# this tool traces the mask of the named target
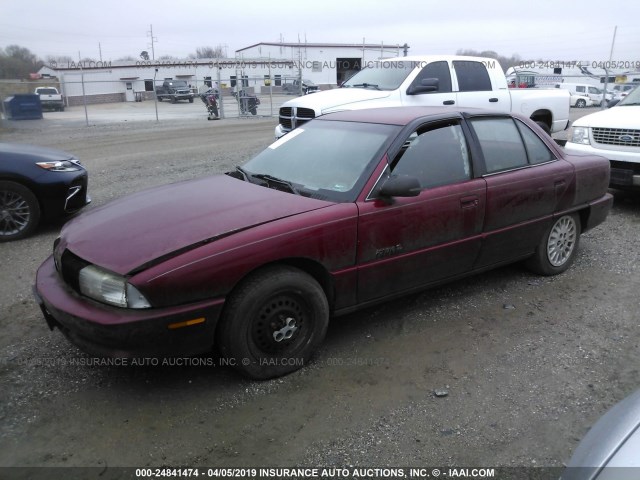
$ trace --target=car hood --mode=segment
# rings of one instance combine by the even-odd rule
[[[13,162],[26,162],[30,163],[48,161],[58,161],[76,159],[73,155],[63,151],[30,145],[10,143],[0,143],[0,159],[5,160],[9,160]]]
[[[611,108],[582,117],[574,122],[572,126],[592,127],[640,129],[640,106],[622,106],[618,105]]]
[[[66,225],[62,230],[60,248],[66,248],[84,260],[120,274],[126,274],[166,257],[245,229],[279,219],[332,205],[330,202],[303,197],[241,181],[225,175],[220,175],[153,188],[128,196],[81,215]]]
[[[341,106],[361,102],[389,97],[392,92],[361,88],[341,88],[319,92],[311,96],[303,96],[288,101],[282,106],[289,107],[300,107],[313,109],[317,115],[340,109]]]

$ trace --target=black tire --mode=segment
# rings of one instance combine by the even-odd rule
[[[218,328],[216,341],[220,353],[227,362],[247,377],[263,380],[288,374],[304,366],[315,350],[324,339],[329,322],[329,307],[325,293],[316,280],[297,268],[286,266],[275,266],[265,268],[251,275],[236,288],[226,303],[224,312]]]
[[[162,102],[163,98],[163,97],[158,96],[157,99],[158,102]]]
[[[553,220],[552,224],[545,232],[536,250],[535,254],[526,261],[526,265],[529,269],[538,274],[547,276],[556,275],[566,271],[573,262],[578,249],[581,230],[580,220],[577,214],[567,214]]]
[[[194,99],[193,98],[189,98],[189,103],[193,103]]]
[[[215,116],[218,117],[219,115],[218,107],[217,104],[213,104],[212,106],[212,110]]]
[[[251,114],[255,116],[257,113],[257,108],[253,107],[255,108],[253,108],[250,110]]]
[[[549,135],[551,134],[551,130],[549,126],[544,122],[538,120],[534,122],[541,128]]]
[[[171,103],[173,104],[177,103],[177,100],[175,96],[172,96],[171,99]]]
[[[583,99],[578,99],[575,106],[578,108],[585,108],[586,106],[586,101]]]
[[[41,216],[40,207],[37,198],[29,189],[22,185],[11,181],[0,181],[0,242],[15,240],[23,238],[33,233],[37,227]]]

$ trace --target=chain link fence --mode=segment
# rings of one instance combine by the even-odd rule
[[[5,100],[17,94],[34,94],[37,87],[54,87],[61,93],[65,111],[49,113],[43,102],[45,118],[50,115],[60,118],[80,118],[84,116],[87,124],[118,117],[122,120],[174,120],[178,118],[207,118],[207,108],[203,99],[207,91],[214,88],[219,92],[218,115],[221,119],[240,118],[277,117],[280,106],[294,96],[312,92],[317,88],[311,88],[298,77],[237,75],[226,78],[206,77],[182,79],[122,78],[118,80],[96,79],[93,75],[79,73],[65,76],[61,79],[13,81],[9,80],[0,80],[0,99],[4,108]]]

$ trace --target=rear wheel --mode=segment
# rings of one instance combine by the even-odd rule
[[[323,289],[314,278],[297,268],[286,266],[273,266],[259,271],[247,278],[232,294],[227,302],[217,334],[217,344],[220,352],[227,361],[243,374],[254,379],[267,379],[287,374],[299,369],[305,364],[324,338],[328,326],[329,308]]]
[[[0,181],[0,242],[19,239],[30,235],[37,227],[40,217],[40,208],[37,200],[35,196],[29,189],[22,185],[14,182],[6,181]]]
[[[550,135],[551,134],[551,130],[549,126],[544,122],[539,120],[535,122],[538,126],[544,130],[545,132],[546,133]]]
[[[189,103],[193,103],[194,99],[193,98],[189,98]]]
[[[577,99],[576,106],[578,108],[582,108],[586,107],[586,101],[583,99],[579,99],[578,101]]]
[[[527,260],[527,267],[536,273],[548,276],[559,274],[567,270],[574,260],[579,244],[580,230],[580,222],[577,214],[568,214],[557,218],[547,230],[543,236],[538,246],[534,255]]]

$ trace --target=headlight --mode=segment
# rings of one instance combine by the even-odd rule
[[[124,277],[110,272],[94,265],[90,265],[81,269],[79,273],[79,287],[82,294],[101,302],[125,308],[134,308],[139,309],[146,308],[150,308],[151,306],[144,296],[132,285],[128,283]]]
[[[65,161],[38,162],[37,161],[36,165],[46,170],[52,171],[63,172],[67,172],[78,171],[82,169],[80,165],[79,161],[70,161]]]
[[[590,144],[589,135],[589,127],[575,127],[574,125],[571,129],[569,136],[569,141],[573,143],[589,145]]]

